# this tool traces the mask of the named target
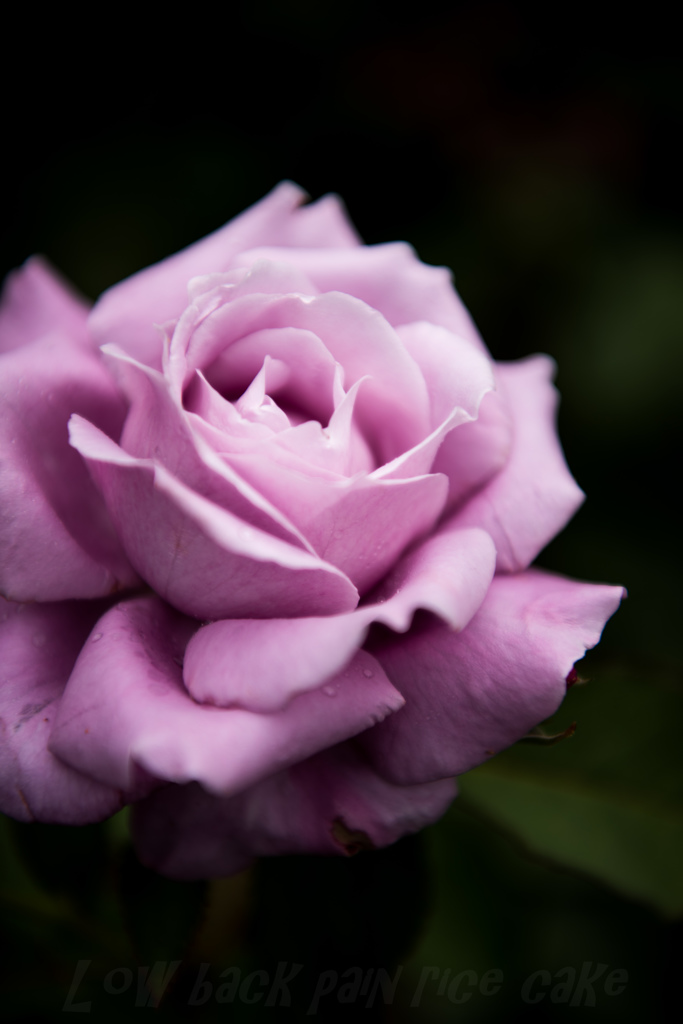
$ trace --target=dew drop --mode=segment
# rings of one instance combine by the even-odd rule
[[[91,639],[91,643],[94,643],[98,641],[102,638],[103,634],[101,632],[97,632],[99,633],[94,634]]]
[[[367,678],[372,678],[374,675],[373,671],[367,668],[366,667],[363,671],[363,675]]]
[[[329,697],[335,697],[337,693],[337,690],[335,686],[330,683],[322,688],[325,695]]]

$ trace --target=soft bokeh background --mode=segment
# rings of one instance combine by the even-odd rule
[[[599,16],[599,5],[422,2],[407,16],[387,3],[262,2],[213,11],[193,9],[149,36],[131,13],[103,11],[99,23],[68,23],[62,10],[9,33],[22,64],[4,90],[5,186],[2,272],[41,251],[91,299],[114,282],[214,229],[288,176],[313,195],[339,191],[366,242],[408,239],[426,262],[447,264],[494,357],[505,360],[544,350],[559,362],[560,431],[570,465],[589,499],[570,526],[542,555],[540,564],[579,578],[626,584],[631,595],[579,672],[591,682],[573,688],[548,732],[577,723],[576,736],[553,746],[520,745],[462,779],[460,799],[441,824],[388,850],[345,860],[296,858],[264,862],[246,874],[205,887],[166,882],[139,868],[129,849],[125,818],[82,830],[2,822],[5,1019],[43,1022],[60,1016],[79,961],[90,961],[73,999],[104,1021],[149,1013],[138,990],[140,967],[181,960],[160,1013],[170,1019],[299,1019],[306,1014],[333,1021],[353,1012],[370,1021],[565,1021],[591,1012],[607,1020],[662,1019],[681,958],[683,816],[680,802],[682,713],[678,543],[680,382],[683,370],[683,252],[680,144],[683,82],[673,22],[653,3],[631,21]],[[279,962],[304,965],[291,984],[292,1006],[216,1002],[221,970],[274,972]],[[586,1008],[586,992],[554,987],[600,964],[609,965],[594,986],[597,1008]],[[523,1000],[522,987],[533,971],[565,969],[536,1004]],[[210,964],[211,997],[202,1006],[187,1006],[202,962]],[[468,983],[491,970],[501,971],[502,985],[488,996]],[[388,1002],[372,985],[381,967],[394,978],[403,966]],[[311,1001],[322,971],[337,971],[338,983],[316,1004]],[[621,994],[604,993],[604,978],[616,968],[629,974]],[[434,968],[413,1006],[423,969]],[[458,989],[448,987],[460,971],[469,971]]]

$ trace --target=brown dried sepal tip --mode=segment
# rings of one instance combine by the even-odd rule
[[[375,848],[374,844],[368,835],[364,832],[360,830],[349,830],[341,818],[338,818],[333,821],[331,831],[332,836],[337,843],[342,846],[345,852],[349,856],[353,856],[364,850],[371,850]]]
[[[522,743],[531,743],[545,746],[552,745],[561,741],[572,737],[576,730],[576,722],[572,722],[566,729],[559,733],[553,734],[548,734],[540,727],[536,727],[519,740]]]

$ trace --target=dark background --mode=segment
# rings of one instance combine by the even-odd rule
[[[544,350],[559,362],[560,430],[569,464],[589,498],[568,529],[541,555],[540,564],[580,578],[625,584],[631,594],[581,671],[592,683],[573,690],[555,720],[559,731],[576,719],[576,737],[550,748],[519,747],[462,780],[462,796],[445,820],[421,837],[352,860],[284,859],[210,887],[207,918],[202,887],[173,885],[143,873],[129,856],[124,821],[83,830],[5,824],[4,926],[10,943],[6,1007],[12,1019],[47,1020],[61,1011],[78,959],[93,961],[77,996],[102,1017],[151,1012],[135,1006],[135,985],[118,996],[104,989],[108,971],[179,957],[184,963],[161,1013],[182,1018],[200,961],[211,962],[214,983],[224,967],[271,970],[278,961],[302,963],[290,1008],[209,1001],[193,1013],[237,1020],[305,1014],[321,970],[404,968],[394,998],[339,1002],[337,986],[315,1011],[325,1021],[353,1012],[378,1020],[562,1021],[590,1012],[550,987],[537,1005],[523,1001],[520,988],[531,973],[600,963],[629,972],[625,991],[610,997],[594,984],[601,1019],[657,1019],[678,991],[683,883],[678,865],[683,834],[680,800],[681,646],[678,608],[680,385],[683,362],[683,252],[680,142],[683,84],[677,35],[663,5],[649,4],[636,15],[601,15],[600,5],[422,2],[408,15],[380,3],[267,3],[195,8],[149,32],[132,12],[100,10],[93,24],[72,22],[60,11],[37,24],[29,18],[8,32],[18,64],[4,86],[5,186],[0,265],[3,272],[41,251],[92,300],[107,286],[218,227],[286,177],[316,196],[336,190],[366,242],[409,240],[425,262],[447,264],[495,359],[509,359]],[[443,972],[502,970],[501,991],[455,1004],[430,981],[418,1010],[409,1005],[424,966]]]

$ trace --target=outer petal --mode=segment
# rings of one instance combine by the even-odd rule
[[[358,240],[337,198],[329,196],[308,207],[298,208],[306,197],[304,192],[291,182],[283,182],[261,201],[203,240],[121,282],[104,293],[97,303],[90,318],[90,329],[98,343],[116,342],[136,358],[157,368],[161,367],[162,345],[160,336],[153,326],[178,318],[187,304],[187,284],[194,277],[228,270],[235,253],[244,248],[271,243],[287,247],[303,245],[316,247],[330,245],[356,247]]]
[[[407,699],[406,708],[364,738],[364,745],[378,771],[400,784],[416,784],[465,772],[512,743],[557,709],[566,691],[566,678],[576,660],[597,643],[606,620],[616,611],[624,592],[621,588],[580,583],[533,569],[519,575],[495,577],[481,608],[463,632],[456,635],[436,621],[412,630],[407,636],[384,642],[372,649],[392,681]]]
[[[250,525],[194,491],[152,460],[132,457],[84,419],[73,417],[70,424],[71,441],[88,461],[133,564],[159,595],[181,610],[198,617],[217,618],[239,615],[270,617],[276,615],[305,615],[315,611],[330,614],[349,610],[357,605],[358,591],[343,573],[317,556]]]
[[[421,786],[399,787],[385,781],[372,770],[350,742],[323,752],[261,782],[242,793],[228,799],[212,796],[196,785],[166,787],[133,808],[133,834],[141,861],[174,878],[203,878],[229,875],[245,867],[254,856],[308,853],[349,856],[364,848],[382,847],[439,819],[457,792],[452,779]]]
[[[584,499],[583,493],[571,476],[558,441],[555,423],[557,393],[551,382],[555,364],[546,356],[536,356],[516,363],[498,364],[497,372],[511,411],[513,426],[513,440],[509,458],[504,468],[457,513],[456,522],[461,526],[479,526],[488,531],[494,540],[498,554],[497,570],[512,572],[526,568],[546,545],[566,524]]]
[[[61,331],[73,341],[86,342],[88,306],[60,277],[44,258],[34,255],[26,261],[22,267],[9,274],[5,282],[0,300],[0,352],[6,352],[30,343],[48,334]]]
[[[486,353],[475,348],[467,341],[442,328],[426,322],[417,322],[398,327],[397,332],[409,353],[419,367],[426,384],[430,401],[431,433],[415,446],[374,471],[372,475],[373,479],[402,479],[430,472],[439,472],[434,468],[441,449],[448,441],[455,430],[476,421],[483,398],[494,388],[493,365]],[[453,491],[454,484],[447,471],[449,494]],[[446,462],[446,471],[453,468]]]
[[[494,570],[495,552],[492,541],[483,530],[443,531],[406,556],[372,596],[372,601],[349,614],[323,617],[251,620],[235,619],[218,621],[202,627],[190,640],[185,656],[184,681],[196,700],[224,706],[238,706],[269,712],[283,707],[297,694],[317,688],[344,669],[363,642],[370,624],[378,621],[401,633],[409,629],[416,609],[427,609],[442,618],[456,631],[465,628],[485,597]]]
[[[393,326],[423,320],[442,326],[484,351],[485,347],[469,314],[454,288],[451,271],[444,267],[435,267],[422,263],[411,246],[402,242],[362,247],[351,251],[337,247],[327,251],[310,248],[290,250],[278,248],[273,244],[239,253],[233,261],[235,266],[249,266],[258,259],[287,261],[304,270],[320,291],[339,291],[356,296],[381,313]]]
[[[0,810],[20,820],[35,820],[66,824],[83,824],[100,820],[121,809],[122,794],[114,788],[95,782],[69,767],[48,751],[47,744],[65,684],[82,645],[102,608],[101,602],[63,602],[59,604],[25,605],[0,601]]]
[[[0,547],[2,551],[0,589],[13,600],[48,600],[101,596],[139,581],[126,558],[103,503],[80,456],[68,444],[67,421],[73,412],[83,414],[112,436],[118,436],[125,412],[123,400],[97,353],[61,334],[51,334],[0,356],[0,401],[3,409],[0,418]]]
[[[180,783],[198,781],[214,792],[226,795],[239,791],[277,770],[365,730],[402,706],[403,701],[372,657],[361,651],[349,667],[347,676],[336,679],[332,696],[322,691],[303,694],[277,714],[256,714],[239,709],[221,709],[195,704],[183,686],[179,663],[186,641],[196,625],[152,597],[121,603],[104,616],[96,626],[97,643],[87,642],[70,678],[52,736],[51,749],[70,764],[93,777],[130,788],[138,765],[154,777]]]
[[[475,421],[462,423],[444,438],[432,466],[432,472],[444,474],[450,482],[446,509],[450,512],[486,483],[504,467],[509,457],[512,443],[512,424],[507,402],[501,392],[488,392],[483,398]]]
[[[472,419],[476,417],[483,395],[494,388],[493,364],[489,357],[467,341],[444,328],[425,321],[416,321],[397,328],[397,332],[406,349],[419,367],[426,384],[429,397],[431,424],[431,429],[435,429],[450,416],[455,408],[463,408]]]

